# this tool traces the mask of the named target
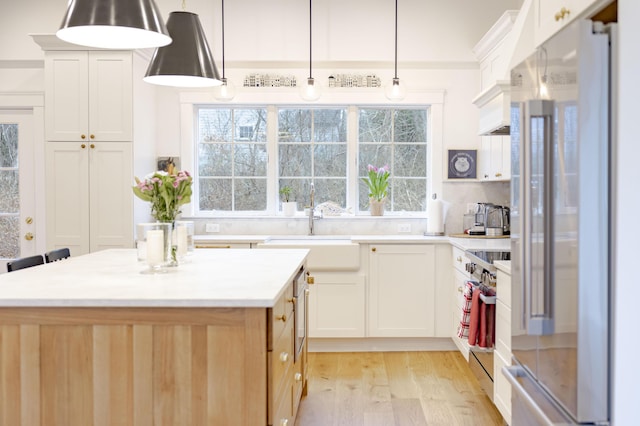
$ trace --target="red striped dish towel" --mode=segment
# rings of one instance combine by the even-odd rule
[[[477,284],[477,282],[471,281],[467,281],[463,290],[464,303],[462,308],[460,324],[459,323],[457,334],[459,338],[468,338],[469,334],[470,317],[471,313],[472,303],[472,297],[473,289]]]
[[[481,293],[487,296],[494,296],[496,291],[486,286],[482,285],[474,289],[472,297],[472,305],[470,315],[470,322],[468,339],[468,343],[473,346],[477,346],[483,348],[490,348],[494,346],[495,322],[495,304],[485,304],[480,298]]]

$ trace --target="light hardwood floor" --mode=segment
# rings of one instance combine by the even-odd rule
[[[387,352],[365,353],[309,353],[308,395],[302,400],[295,426],[402,426],[441,425],[445,426],[464,425],[503,425],[502,416],[481,389],[461,354],[456,351],[444,352]]]

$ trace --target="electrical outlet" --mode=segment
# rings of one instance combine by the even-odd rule
[[[409,224],[402,224],[398,225],[398,232],[401,233],[410,233],[411,231],[411,225]]]
[[[211,233],[216,233],[220,232],[220,225],[216,223],[207,223],[205,228],[206,232]]]

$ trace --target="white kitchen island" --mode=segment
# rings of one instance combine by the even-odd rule
[[[284,250],[197,250],[189,261],[163,274],[149,275],[140,273],[146,266],[136,261],[136,250],[107,250],[14,272],[0,276],[0,426],[139,425],[258,425],[279,424],[286,419],[292,425],[305,383],[305,355],[295,362],[280,351],[293,351],[292,279],[305,263],[307,249]]]

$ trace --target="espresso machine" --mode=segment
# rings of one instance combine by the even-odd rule
[[[498,236],[509,235],[510,231],[510,209],[504,206],[496,205],[492,203],[477,203],[475,212],[465,215],[464,222],[465,222],[464,229],[465,233],[472,235]],[[473,220],[473,224],[470,224],[471,220]]]

